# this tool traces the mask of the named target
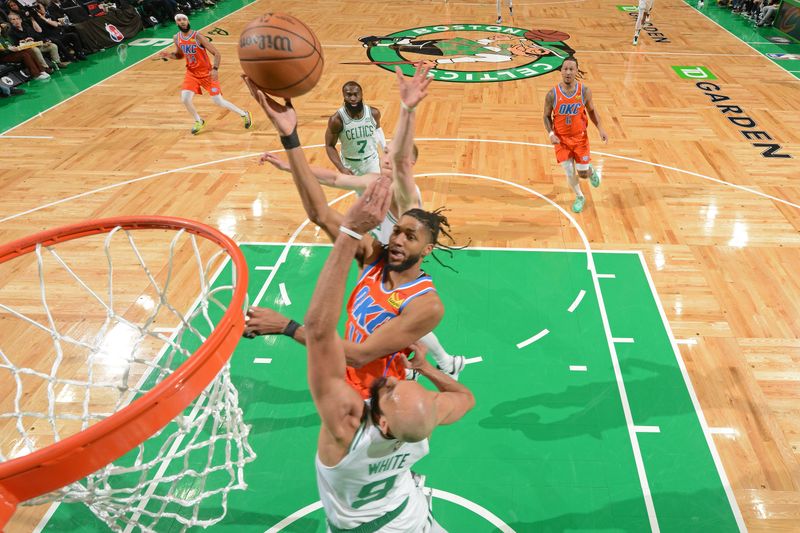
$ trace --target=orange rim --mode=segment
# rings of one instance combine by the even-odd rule
[[[216,376],[230,357],[244,330],[243,306],[246,298],[248,274],[244,256],[234,241],[216,229],[195,221],[174,217],[152,216],[129,216],[87,221],[44,231],[0,246],[0,264],[34,251],[38,243],[47,246],[87,236],[107,233],[118,227],[128,230],[149,229],[182,229],[205,238],[219,245],[228,253],[236,268],[236,283],[230,304],[224,315],[204,344],[174,372],[141,397],[111,416],[72,436],[22,457],[0,463],[0,530],[13,513],[18,503],[52,491],[81,479],[120,457],[151,436],[184,410]]]

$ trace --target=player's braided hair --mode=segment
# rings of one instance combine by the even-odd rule
[[[434,244],[434,250],[444,250],[452,259],[453,255],[453,250],[458,250],[466,248],[470,242],[463,246],[455,246],[455,241],[450,232],[450,225],[447,218],[443,213],[446,208],[440,207],[432,211],[427,211],[418,208],[414,208],[403,213],[418,220],[428,229],[430,236],[430,242]],[[432,251],[431,255],[439,264],[455,272],[455,269],[445,264]],[[445,236],[451,244],[446,244],[439,241],[440,234]]]

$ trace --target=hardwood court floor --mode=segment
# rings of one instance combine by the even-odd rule
[[[712,436],[749,530],[791,531],[800,523],[800,373],[800,283],[794,274],[800,262],[800,188],[793,182],[800,146],[797,81],[682,2],[658,1],[653,16],[654,25],[668,40],[643,34],[638,48],[630,46],[634,20],[613,3],[588,0],[581,2],[515,3],[515,16],[504,23],[513,28],[558,30],[568,34],[611,140],[604,146],[591,126],[595,164],[603,170],[603,186],[589,191],[586,210],[573,217],[594,249],[642,250],[676,339],[697,341],[678,346],[710,428],[725,428]],[[266,10],[291,12],[314,29],[324,46],[327,67],[316,90],[294,102],[300,116],[300,135],[314,163],[328,165],[322,148],[326,118],[341,104],[340,86],[356,78],[365,88],[365,101],[381,109],[389,137],[399,114],[393,75],[377,66],[343,64],[368,61],[357,38],[428,26],[493,23],[493,2],[257,2],[216,23],[231,34],[214,38],[225,56],[220,78],[226,98],[255,112],[256,128],[245,132],[238,118],[213,107],[206,98],[195,99],[208,124],[200,137],[187,134],[191,123],[177,96],[184,69],[179,63],[142,62],[14,130],[13,135],[54,136],[48,140],[2,139],[0,239],[4,241],[44,228],[88,218],[134,214],[165,214],[197,219],[221,228],[238,240],[284,242],[305,217],[288,175],[256,165],[256,153],[280,148],[275,135],[239,80],[235,56],[236,35],[249,20]],[[545,93],[560,79],[557,73],[499,83],[432,83],[429,97],[418,110],[419,181],[426,207],[447,205],[457,240],[479,246],[527,248],[583,248],[581,234],[552,204],[499,180],[522,185],[568,208],[572,198],[543,131],[541,116]],[[700,88],[695,80],[679,77],[673,66],[704,66],[716,77]],[[792,158],[765,157],[755,143],[780,143],[774,154],[792,154]],[[9,531],[27,531],[37,518],[17,517]],[[325,242],[314,228],[305,228],[297,240]],[[3,340],[5,353],[25,353],[22,344]],[[73,200],[42,207],[76,194]]]

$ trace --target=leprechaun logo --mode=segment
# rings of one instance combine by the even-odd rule
[[[415,64],[422,62],[431,67],[431,72],[435,80],[441,81],[473,83],[510,81],[534,77],[558,70],[565,59],[575,53],[565,42],[570,36],[558,30],[536,29],[532,30],[506,26],[474,24],[456,24],[450,25],[426,26],[399,31],[385,36],[369,36],[358,39],[367,50],[369,62],[392,72],[397,65],[406,76],[414,76]]]

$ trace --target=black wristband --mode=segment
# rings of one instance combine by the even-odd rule
[[[302,326],[297,322],[290,319],[289,322],[282,332],[282,335],[284,335],[294,339],[295,332]]]
[[[296,126],[294,130],[291,134],[284,136],[280,136],[281,143],[286,150],[300,147],[301,145],[297,132]]]

